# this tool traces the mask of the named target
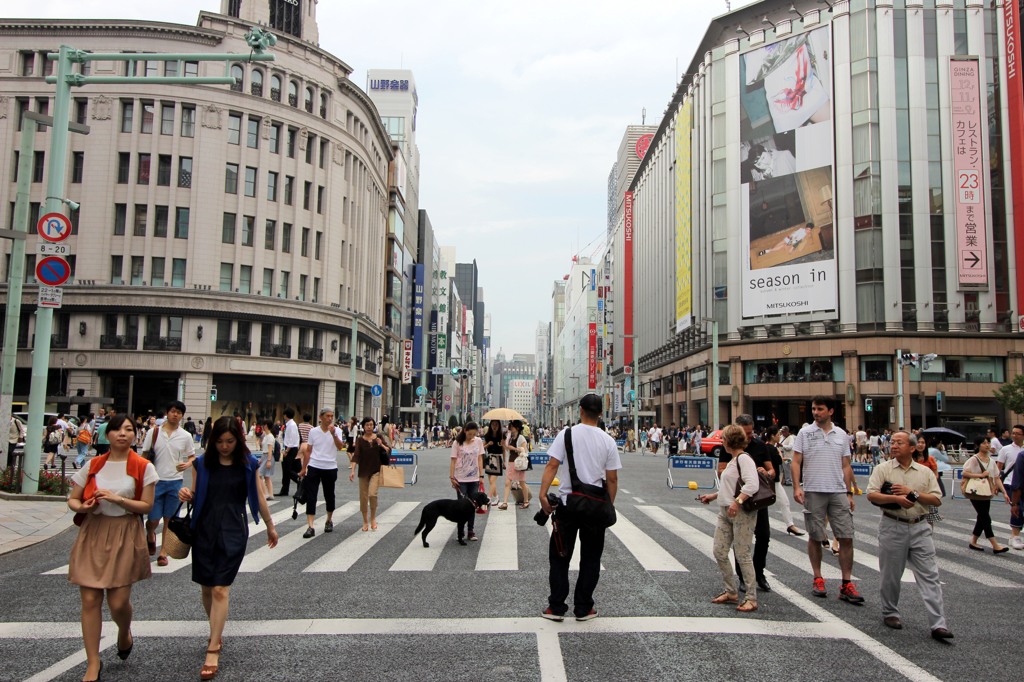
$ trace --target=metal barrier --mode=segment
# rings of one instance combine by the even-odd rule
[[[418,480],[418,454],[410,451],[392,451],[389,464],[399,466],[411,466],[412,468],[410,480],[405,483],[408,485],[415,485]]]
[[[955,467],[949,472],[952,475],[950,476],[951,482],[950,497],[954,499],[969,499],[960,493],[960,482],[963,478],[963,467]]]
[[[672,470],[677,469],[704,470],[711,470],[716,472],[714,478],[714,483],[711,485],[702,486],[698,484],[696,489],[709,490],[714,490],[718,488],[717,466],[718,462],[716,458],[710,457],[672,456],[667,458],[667,485],[670,489],[683,488],[690,488],[689,482],[685,485],[675,485]]]
[[[426,446],[428,441],[426,437],[406,437],[403,441],[403,445],[404,445],[413,449],[418,449]]]

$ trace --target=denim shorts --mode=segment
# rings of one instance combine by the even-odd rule
[[[183,480],[159,480],[155,486],[154,501],[153,506],[149,514],[149,521],[158,521],[163,518],[168,518],[173,517],[180,503],[178,496],[178,492],[183,486]]]

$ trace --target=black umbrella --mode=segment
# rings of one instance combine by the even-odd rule
[[[942,442],[956,443],[967,442],[967,437],[961,433],[945,427],[933,427],[920,431],[921,435],[938,438]]]

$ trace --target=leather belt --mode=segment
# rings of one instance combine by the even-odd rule
[[[920,516],[916,518],[910,518],[900,517],[896,515],[892,514],[888,512],[883,512],[883,515],[886,517],[902,523],[909,524],[915,524],[926,520],[926,516]]]

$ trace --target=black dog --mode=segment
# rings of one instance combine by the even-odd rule
[[[435,500],[427,504],[423,509],[419,523],[414,532],[414,536],[422,531],[423,547],[429,547],[427,536],[435,526],[440,516],[448,520],[458,524],[458,543],[465,546],[464,529],[466,523],[471,520],[477,508],[487,506],[489,502],[488,496],[482,492],[476,492],[467,497],[460,497],[454,500],[450,499]]]

